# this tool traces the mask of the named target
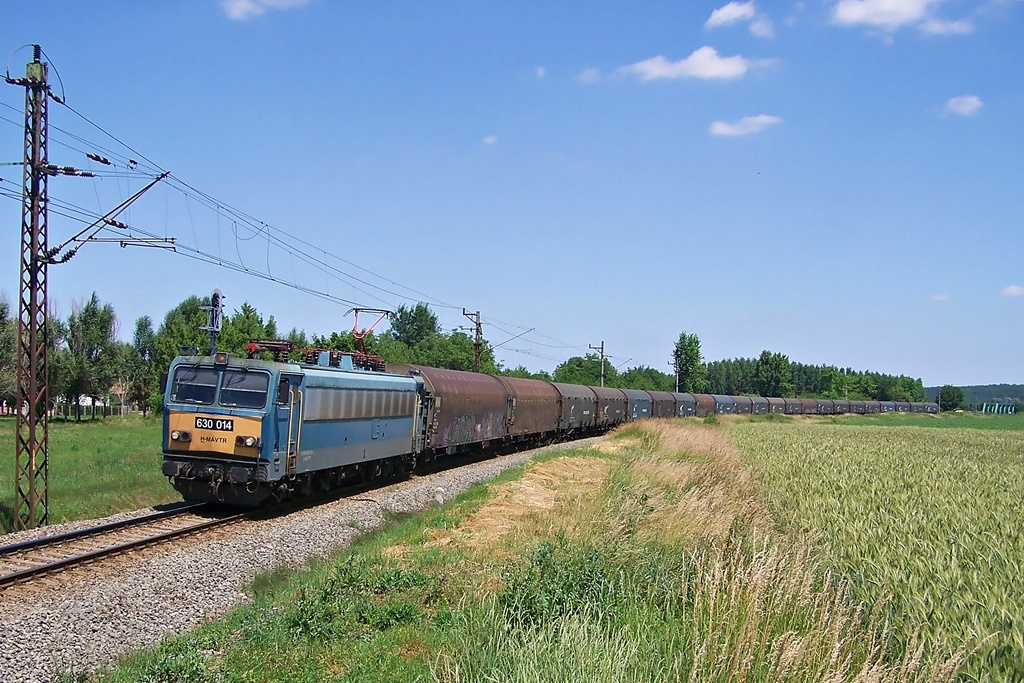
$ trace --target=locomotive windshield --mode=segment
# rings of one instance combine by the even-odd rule
[[[218,379],[218,373],[214,368],[206,367],[191,367],[179,366],[175,371],[169,399],[173,401],[208,405],[212,404],[215,398]]]
[[[221,374],[217,369],[210,367],[192,367],[180,366],[175,370],[170,396],[170,401],[206,405],[212,405],[216,399],[219,375],[222,374],[219,402],[223,406],[255,409],[261,408],[266,404],[269,385],[269,377],[268,373],[226,369]]]
[[[254,372],[246,372],[234,370],[224,370],[220,397],[220,404],[226,406],[248,408],[261,408],[266,404],[269,384],[269,377],[266,373]]]

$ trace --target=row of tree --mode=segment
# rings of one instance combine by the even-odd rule
[[[699,340],[695,335],[682,332],[675,346],[674,357],[681,391],[734,395],[757,395],[769,397],[807,397],[860,400],[909,401],[927,401],[922,380],[902,375],[898,376],[826,365],[809,365],[790,361],[785,354],[764,350],[757,359],[741,358],[703,363]]]
[[[922,382],[908,377],[791,362],[785,354],[765,350],[758,358],[704,362],[698,336],[682,331],[673,349],[674,374],[641,365],[622,372],[595,354],[573,357],[558,365],[553,373],[531,372],[523,366],[505,368],[496,360],[493,347],[485,340],[481,348],[481,370],[486,373],[590,385],[637,389],[738,395],[787,396],[912,401],[926,401]],[[157,329],[148,315],[135,321],[131,343],[117,341],[118,322],[112,305],[100,301],[95,293],[85,303],[75,306],[65,321],[51,317],[47,333],[50,352],[49,381],[51,399],[79,407],[87,396],[93,405],[113,399],[122,404],[132,404],[142,410],[160,409],[159,378],[182,348],[208,349],[210,334],[202,329],[208,322],[209,299],[190,296],[168,312]],[[390,321],[390,330],[358,339],[351,330],[310,337],[294,328],[285,336],[297,349],[320,348],[352,352],[365,350],[390,362],[402,362],[461,370],[474,369],[474,340],[460,330],[443,331],[436,314],[427,305],[401,306]],[[223,319],[217,349],[244,356],[249,340],[281,338],[273,315],[266,319],[248,302]],[[15,396],[17,324],[6,301],[0,301],[0,397],[11,407]]]

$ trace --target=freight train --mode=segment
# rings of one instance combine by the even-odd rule
[[[343,484],[408,473],[435,458],[473,450],[505,450],[602,433],[621,423],[653,417],[681,417],[736,413],[823,414],[939,411],[938,404],[733,396],[605,388],[490,375],[405,364],[387,364],[371,355],[315,349],[304,352],[304,362],[288,362],[291,346],[286,342],[250,344],[250,357],[272,352],[274,360],[225,354],[177,356],[170,366],[164,395],[162,471],[186,500],[216,502],[253,507],[333,489]]]

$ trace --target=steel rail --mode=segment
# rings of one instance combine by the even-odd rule
[[[0,558],[24,551],[81,539],[135,526],[162,519],[175,517],[189,511],[194,511],[207,505],[206,503],[194,503],[141,516],[71,531],[32,539],[0,547]]]
[[[207,520],[178,529],[163,531],[112,545],[79,553],[60,559],[47,562],[6,574],[0,575],[0,588],[8,588],[16,584],[23,583],[35,577],[59,571],[107,557],[117,555],[128,551],[171,540],[219,526],[230,524],[245,518],[249,515],[243,512],[219,518]],[[87,534],[74,540],[89,536]],[[174,515],[163,515],[168,518]]]

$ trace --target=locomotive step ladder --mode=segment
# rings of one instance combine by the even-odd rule
[[[301,445],[303,392],[296,387],[290,392],[288,434],[286,445],[286,476],[293,477],[297,474],[298,461]]]

